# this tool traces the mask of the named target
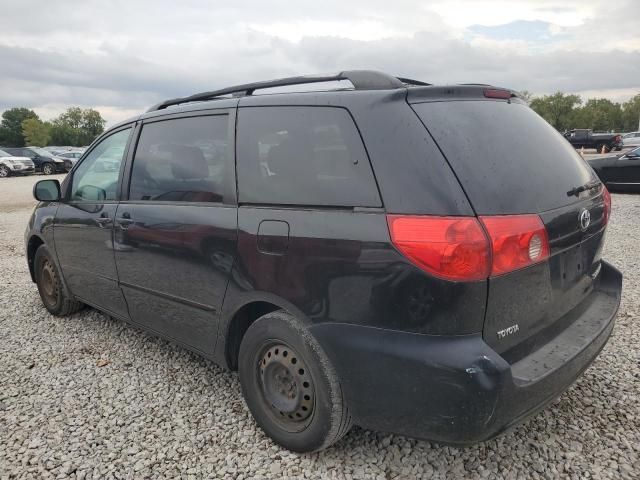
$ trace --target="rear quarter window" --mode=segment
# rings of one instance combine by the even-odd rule
[[[237,152],[239,202],[284,205],[333,206],[353,206],[379,207],[381,203],[376,184],[364,146],[353,120],[345,109],[330,107],[244,107],[239,110],[238,123]]]

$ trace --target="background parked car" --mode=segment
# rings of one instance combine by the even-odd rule
[[[35,167],[35,171],[42,172],[48,175],[66,172],[65,168],[64,161],[43,148],[37,147],[20,147],[18,148],[3,148],[6,152],[16,156],[27,157],[31,159]]]
[[[53,153],[54,152],[61,152],[66,151],[69,149],[67,147],[59,146],[47,146],[42,148]]]
[[[640,132],[632,132],[625,134],[622,136],[623,146],[627,147],[628,146],[634,147],[639,146],[640,146]]]
[[[30,158],[15,156],[3,150],[0,150],[0,177],[7,177],[16,174],[30,174],[35,171],[34,164]]]
[[[81,156],[82,156],[83,152],[77,151],[70,151],[59,154],[58,157],[64,159],[65,169],[66,171],[70,171],[71,169],[76,163]]]
[[[63,149],[57,149],[45,148],[45,150],[46,150],[55,156],[59,156],[59,155],[68,151],[69,150]]]
[[[588,162],[596,172],[602,181],[612,190],[640,191],[640,146],[630,151],[623,154],[621,154],[591,159]]]
[[[622,146],[622,138],[620,134],[602,133],[595,134],[589,129],[574,129],[564,133],[565,138],[576,148],[595,148],[598,152],[602,152],[603,147],[606,153],[612,150],[621,150]]]

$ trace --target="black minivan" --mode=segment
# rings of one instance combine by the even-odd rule
[[[331,76],[297,77],[238,86],[163,102],[140,116],[115,126],[98,138],[62,182],[43,180],[33,188],[39,202],[28,225],[25,238],[29,268],[46,308],[55,315],[69,315],[86,304],[181,344],[239,373],[244,398],[258,425],[279,444],[298,452],[320,450],[341,438],[353,425],[454,444],[484,441],[538,411],[570,386],[595,358],[610,337],[621,296],[622,274],[600,258],[611,209],[610,195],[587,164],[560,135],[511,90],[481,85],[437,86],[371,71],[347,71]],[[329,91],[283,92],[272,88],[331,81]]]

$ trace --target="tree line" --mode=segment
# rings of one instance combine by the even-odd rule
[[[533,97],[530,93],[525,91],[523,95],[529,103],[531,108],[558,130],[562,132],[576,128],[607,132],[627,132],[640,130],[640,93],[624,103],[619,103],[603,98],[590,99],[584,102],[580,96],[561,92],[537,97]]]
[[[7,109],[3,114],[0,126],[0,145],[9,147],[58,145],[73,146],[84,146],[89,144],[104,131],[106,122],[97,110],[71,107],[52,121],[42,121],[34,111],[23,107]],[[529,102],[529,106],[560,132],[576,128],[585,128],[597,131],[608,131],[621,132],[636,131],[640,129],[640,93],[622,104],[603,98],[589,99],[585,103],[579,95],[557,92],[551,95],[535,96],[524,90],[521,95]]]
[[[0,145],[10,147],[59,145],[60,146],[87,146],[99,135],[103,132],[106,122],[102,117],[99,112],[93,109],[83,109],[79,107],[71,107],[51,121],[42,121],[33,110],[22,107],[8,109],[3,113],[0,125]]]

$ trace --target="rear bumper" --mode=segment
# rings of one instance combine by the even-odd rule
[[[329,356],[340,378],[348,405],[355,423],[365,428],[390,432],[452,444],[466,444],[487,440],[538,411],[568,388],[596,357],[609,338],[620,301],[622,276],[615,268],[603,262],[598,285],[579,310],[568,313],[577,317],[567,328],[529,355],[511,364],[484,342],[481,335],[445,336],[421,335],[346,324],[320,324],[310,328]]]

